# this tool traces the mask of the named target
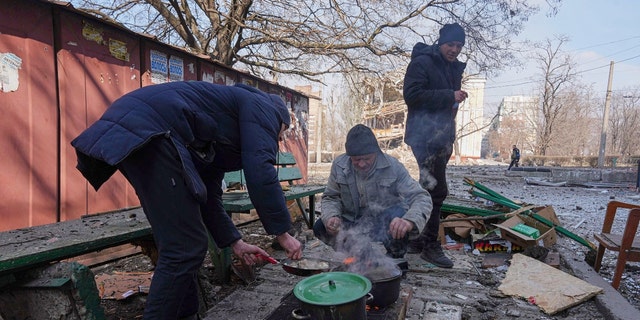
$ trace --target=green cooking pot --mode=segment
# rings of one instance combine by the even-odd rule
[[[297,309],[293,311],[292,315],[297,319],[340,320],[351,320],[366,319],[366,303],[373,298],[370,293],[372,285],[371,281],[365,277],[354,273],[346,272],[326,272],[311,276],[297,283],[293,291],[297,299],[301,301],[301,310]]]

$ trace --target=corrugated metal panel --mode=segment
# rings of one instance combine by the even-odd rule
[[[0,16],[0,148],[2,152],[2,170],[0,170],[0,181],[4,184],[0,188],[0,231],[55,222],[57,218],[57,199],[58,195],[57,180],[57,112],[55,88],[55,78],[52,21],[49,7],[19,0],[3,0]]]
[[[306,175],[306,117],[299,112],[300,108],[297,98],[306,100],[303,95],[214,63],[203,56],[195,56],[171,46],[165,45],[80,12],[61,2],[6,0],[0,2],[0,125],[0,145],[4,169],[0,171],[0,181],[6,184],[0,191],[0,231],[77,218],[85,214],[114,210],[139,205],[135,192],[119,172],[96,193],[75,168],[76,162],[75,150],[70,146],[70,141],[96,120],[112,102],[124,94],[145,85],[169,81],[203,80],[228,85],[244,82],[270,92],[280,94],[290,108],[295,127],[281,147],[295,154],[298,164]]]
[[[88,213],[101,212],[138,205],[139,203],[134,191],[123,176],[118,172],[96,192],[75,168],[76,162],[75,150],[70,146],[70,141],[99,118],[108,106],[115,100],[124,94],[140,87],[139,56],[139,42],[137,38],[105,24],[70,12],[59,11],[59,27],[60,49],[57,54],[61,120],[61,221],[76,218]]]

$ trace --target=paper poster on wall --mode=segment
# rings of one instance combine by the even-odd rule
[[[109,39],[109,50],[111,55],[117,59],[128,62],[130,58],[125,42],[113,39]]]
[[[19,69],[21,69],[22,59],[18,56],[12,53],[0,53],[0,91],[5,92],[12,92],[17,90],[19,86]]]
[[[174,56],[171,56],[169,60],[169,80],[173,82],[174,81],[183,81],[184,79],[184,62],[182,58]]]
[[[150,50],[151,72],[151,82],[155,84],[159,84],[167,82],[168,76],[168,68],[167,55],[159,51],[154,50]]]
[[[82,35],[85,39],[89,41],[93,41],[100,45],[103,45],[104,41],[103,34],[102,36],[103,31],[102,28],[96,27],[88,23],[84,22],[84,24],[82,30]]]
[[[214,78],[214,83],[221,84],[225,84],[226,82],[226,78],[225,74],[221,71],[215,71]]]
[[[211,83],[215,83],[214,79],[214,75],[210,73],[206,72],[203,72],[202,77],[202,81],[208,82]]]

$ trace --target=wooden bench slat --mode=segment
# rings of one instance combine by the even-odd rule
[[[151,228],[141,208],[136,208],[130,210],[94,215],[68,221],[60,222],[53,224],[13,230],[0,233],[0,275],[11,271],[60,260],[100,250],[127,243],[131,241],[152,235]]]
[[[301,172],[299,168],[293,166],[297,163],[293,154],[288,152],[279,152],[277,158],[276,169],[277,167],[279,181],[284,182],[289,182],[302,179],[303,177]],[[246,178],[242,169],[237,171],[227,172],[224,177],[225,182],[228,186],[233,183],[237,183],[246,184]]]
[[[324,192],[326,186],[322,185],[292,185],[289,190],[283,192],[286,200],[294,200],[315,195],[316,194]],[[231,200],[227,200],[223,202],[224,207],[227,212],[246,212],[254,208],[254,207],[249,198],[241,198],[243,199]]]
[[[277,156],[277,165],[285,166],[290,165],[294,165],[297,163],[293,154],[288,152],[279,152]]]
[[[279,181],[284,182],[289,182],[302,179],[303,177],[301,172],[299,168],[295,167],[281,167],[279,168],[278,169],[278,175]]]
[[[302,174],[299,168],[295,167],[277,167],[278,174],[278,178],[280,182],[285,182],[299,180],[303,178]],[[224,180],[228,187],[231,183],[237,183],[246,184],[246,179],[242,170],[225,173]]]

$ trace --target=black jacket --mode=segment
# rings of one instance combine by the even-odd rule
[[[457,60],[451,63],[445,60],[442,56],[437,45],[430,46],[423,43],[417,43],[413,48],[411,60],[405,75],[403,93],[408,109],[407,121],[405,135],[405,142],[413,148],[423,148],[427,147],[431,150],[438,150],[451,147],[455,139],[455,117],[457,113],[457,108],[452,108],[455,103],[454,91],[461,89],[462,73],[467,65]]]

